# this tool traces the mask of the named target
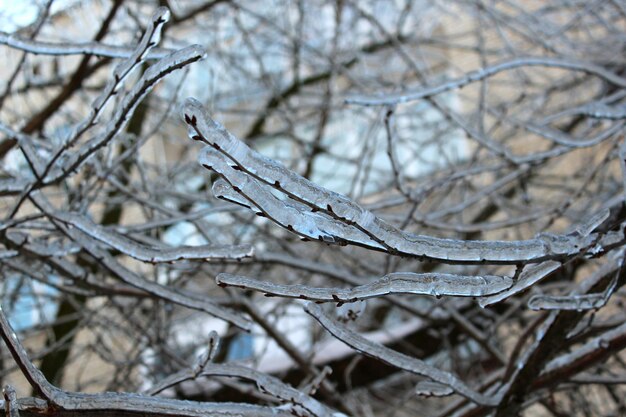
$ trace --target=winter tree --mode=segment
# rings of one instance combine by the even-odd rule
[[[625,234],[626,216],[626,5],[623,1],[351,0],[142,0],[44,0],[0,5],[0,49],[4,61],[0,91],[0,311],[2,407],[3,416],[207,416],[617,416],[626,414]]]

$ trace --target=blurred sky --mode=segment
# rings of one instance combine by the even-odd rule
[[[12,32],[19,28],[31,24],[36,18],[42,4],[46,4],[44,0],[0,0],[0,30],[7,32]],[[52,14],[62,9],[73,3],[79,2],[81,0],[55,0],[52,4]]]

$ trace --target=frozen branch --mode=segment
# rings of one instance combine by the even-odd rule
[[[388,274],[381,278],[370,283],[351,288],[319,288],[301,285],[287,285],[274,283],[226,273],[216,275],[216,281],[218,285],[235,287],[263,292],[267,296],[274,296],[309,300],[319,302],[350,303],[371,298],[380,297],[391,294],[417,294],[437,296],[464,296],[473,297],[496,293],[506,289],[513,283],[509,277],[488,275],[482,276],[469,276],[439,273],[426,273],[422,274],[406,272],[397,272]]]
[[[250,322],[235,312],[210,302],[207,298],[181,292],[167,286],[161,285],[146,279],[124,267],[105,251],[99,248],[88,234],[73,226],[66,226],[52,216],[54,211],[48,202],[38,193],[31,194],[32,200],[40,210],[50,217],[50,218],[61,231],[78,244],[99,263],[125,283],[142,290],[157,297],[185,307],[201,311],[224,320],[246,330],[250,329]]]
[[[200,376],[207,365],[212,362],[219,350],[221,345],[219,336],[215,331],[211,331],[209,335],[209,340],[207,348],[196,360],[196,361],[192,367],[182,370],[169,376],[145,392],[146,395],[156,395],[169,388],[185,381],[197,379]]]
[[[104,243],[128,256],[141,261],[153,263],[161,263],[182,260],[225,259],[240,259],[252,256],[254,252],[252,245],[218,246],[203,245],[199,246],[159,247],[152,248],[136,242],[96,224],[85,216],[75,212],[66,212],[57,210],[49,214],[55,218],[76,228],[91,238]]]
[[[331,244],[342,244],[349,243],[379,250],[384,247],[360,231],[345,224],[338,222],[322,213],[313,212],[305,206],[294,201],[283,201],[274,196],[267,185],[261,183],[231,166],[227,162],[226,157],[210,147],[204,147],[198,159],[205,168],[213,170],[221,175],[228,183],[219,180],[215,182],[212,189],[214,194],[217,198],[227,200],[254,209],[257,215],[268,218],[284,228],[305,238]]]
[[[300,390],[294,388],[274,377],[246,367],[234,364],[224,364],[208,363],[197,373],[192,369],[184,370],[172,376],[158,386],[159,389],[164,389],[166,381],[169,386],[200,377],[214,377],[219,376],[233,378],[240,378],[254,383],[259,391],[270,395],[282,402],[290,404],[295,407],[299,407],[305,410],[313,416],[324,417],[338,416],[339,414],[327,407],[317,400]],[[155,393],[157,386],[150,391]]]
[[[604,333],[586,343],[581,347],[571,352],[558,357],[550,361],[545,367],[539,378],[538,385],[543,380],[548,380],[557,373],[561,374],[566,373],[567,377],[572,376],[580,369],[586,369],[590,364],[590,362],[597,363],[605,358],[610,354],[618,352],[626,347],[626,323],[619,326]],[[565,380],[562,374],[558,380]]]
[[[5,405],[5,413],[7,417],[20,417],[19,411],[19,407],[17,402],[17,398],[15,390],[12,386],[8,385],[2,389]]]
[[[528,302],[528,307],[534,310],[573,310],[580,311],[594,309],[599,309],[605,306],[611,296],[618,287],[618,281],[620,274],[619,269],[623,262],[623,255],[615,254],[600,268],[582,282],[579,287],[567,295],[557,296],[538,294],[532,296]],[[613,273],[614,275],[609,284],[604,291],[596,293],[585,293],[602,278]]]
[[[69,43],[71,42],[58,43],[27,39],[19,36],[16,32],[11,34],[0,31],[0,45],[5,45],[9,47],[29,53],[40,55],[60,56],[77,55],[92,55],[101,57],[116,58],[128,58],[133,54],[134,48],[121,46],[109,45],[97,42]],[[160,59],[172,53],[172,49],[159,48],[155,48],[146,55],[144,59],[153,60]]]
[[[114,95],[116,95],[130,73],[144,61],[144,57],[159,43],[163,27],[170,17],[170,13],[167,8],[161,7],[156,10],[152,17],[152,21],[144,33],[139,43],[130,56],[119,63],[113,71],[112,78],[110,78],[105,87],[97,97],[92,104],[92,108],[85,119],[73,127],[68,136],[61,147],[50,160],[49,167],[51,167],[60,155],[67,149],[72,146],[75,142],[87,129],[96,124],[104,108]]]
[[[577,295],[558,296],[542,295],[535,295],[530,298],[528,302],[528,307],[534,310],[574,310],[578,311],[603,308],[608,301],[613,292],[615,291],[617,282],[617,275],[611,282],[604,292],[600,293]]]
[[[515,264],[525,262],[538,262],[553,258],[567,258],[584,252],[596,244],[596,235],[584,237],[567,235],[544,234],[534,239],[519,241],[469,241],[437,238],[428,236],[412,234],[395,228],[348,198],[319,186],[311,182],[272,160],[251,149],[210,118],[200,103],[193,99],[188,99],[183,110],[183,116],[189,127],[189,136],[210,145],[229,158],[239,171],[278,190],[294,200],[306,205],[314,212],[320,212],[346,225],[354,227],[382,246],[390,253],[450,263],[478,263]],[[200,158],[207,168],[211,168],[210,161],[206,165],[202,158],[217,159],[214,152],[205,151]],[[251,181],[242,177],[242,181]]]
[[[620,105],[613,106],[598,102],[594,102],[576,109],[576,114],[581,114],[587,116],[591,118],[613,120],[622,120],[626,119],[626,106]]]
[[[512,60],[505,61],[483,69],[471,72],[459,78],[435,86],[422,89],[416,91],[390,94],[380,97],[373,96],[353,97],[345,99],[346,103],[369,106],[394,105],[431,97],[448,91],[462,88],[467,85],[490,77],[501,72],[518,68],[535,66],[562,69],[572,71],[583,72],[594,75],[622,88],[626,88],[626,79],[600,66],[587,62],[580,62],[558,58],[540,57],[523,57]]]
[[[420,360],[392,350],[382,345],[369,341],[358,334],[339,324],[327,316],[319,305],[312,303],[305,305],[305,311],[315,318],[319,323],[335,337],[359,352],[377,359],[397,368],[429,378],[434,381],[450,387],[457,393],[478,404],[489,406],[495,406],[499,401],[493,397],[486,396],[473,390],[460,380],[450,373],[442,371]]]
[[[48,182],[56,181],[77,170],[80,165],[92,154],[104,146],[125,126],[139,104],[154,87],[156,83],[172,72],[187,66],[202,59],[206,56],[206,51],[198,45],[192,45],[173,53],[158,61],[147,69],[140,79],[124,97],[119,105],[115,114],[107,124],[103,133],[90,140],[81,147],[79,151],[68,158],[68,162],[61,166],[62,175],[49,180]]]
[[[527,289],[546,277],[561,267],[561,263],[554,261],[547,261],[540,264],[532,265],[527,265],[520,274],[513,286],[497,294],[486,297],[479,300],[479,303],[482,308],[504,300],[514,295]]]
[[[291,414],[275,408],[237,403],[215,403],[174,400],[134,394],[108,392],[97,394],[75,393],[62,390],[50,384],[39,370],[34,366],[10,325],[0,305],[0,333],[11,354],[25,376],[37,394],[46,400],[45,406],[41,403],[36,403],[42,408],[36,409],[31,406],[26,409],[37,414],[47,415],[54,409],[60,416],[65,413],[72,414],[77,412],[87,416],[91,412],[106,410],[112,413],[140,413],[150,416],[169,416],[202,417],[207,415],[216,416],[231,416],[235,415],[250,416],[290,416]]]

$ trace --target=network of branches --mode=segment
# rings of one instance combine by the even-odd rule
[[[2,416],[246,416],[626,416],[626,292],[626,235],[626,3],[622,0],[493,1],[487,0],[267,0],[142,0],[35,1],[27,11],[0,10],[6,31],[0,33],[3,62],[0,90],[0,372]]]

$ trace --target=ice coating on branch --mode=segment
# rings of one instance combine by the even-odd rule
[[[66,148],[73,144],[79,136],[96,123],[105,106],[118,91],[129,74],[142,63],[144,58],[150,50],[158,44],[161,38],[161,32],[164,25],[169,19],[170,13],[168,9],[164,7],[159,7],[152,16],[152,24],[148,26],[139,43],[130,56],[119,63],[113,70],[113,75],[109,80],[104,88],[92,104],[89,115],[72,129],[65,141],[63,148]]]
[[[133,54],[134,50],[125,46],[109,45],[97,42],[80,42],[76,43],[68,42],[49,42],[41,40],[34,40],[26,38],[20,36],[19,32],[10,33],[0,31],[0,44],[30,53],[35,54],[55,56],[82,55],[92,55],[101,57],[116,58],[127,58]],[[142,58],[154,60],[162,58],[172,52],[172,50],[160,48],[155,48]]]
[[[170,73],[202,59],[206,56],[206,52],[200,45],[193,45],[174,52],[161,59],[149,67],[133,87],[124,96],[121,100],[114,115],[105,126],[104,131],[88,141],[74,153],[66,152],[58,159],[55,166],[45,179],[43,185],[54,183],[77,171],[86,160],[97,151],[108,144],[125,126],[139,104],[142,100],[154,87],[158,82]]]
[[[135,67],[143,61],[152,48],[158,45],[161,39],[161,34],[164,24],[169,21],[170,13],[168,9],[164,7],[159,7],[154,13],[152,17],[152,25],[147,28],[142,38],[131,56],[123,61],[115,68],[113,73],[114,81],[122,81],[131,71]]]
[[[575,226],[574,232],[583,237],[589,236],[593,231],[595,229],[599,226],[608,218],[610,214],[610,210],[607,208],[597,212],[586,218],[580,223]]]
[[[586,294],[584,295],[562,296],[536,295],[532,296],[528,302],[528,307],[534,310],[573,310],[580,311],[599,308],[605,305],[606,301],[602,294]]]
[[[213,191],[216,197],[225,199],[250,208],[258,214],[268,218],[284,228],[305,238],[331,243],[343,244],[347,242],[375,249],[383,249],[379,244],[360,231],[325,215],[321,213],[312,212],[308,207],[295,201],[282,201],[272,194],[271,189],[268,185],[258,181],[251,176],[233,167],[227,157],[211,147],[204,147],[198,158],[200,164],[220,174],[223,178],[214,182]]]
[[[417,395],[429,397],[433,396],[436,397],[441,397],[448,396],[454,393],[454,390],[448,386],[434,381],[425,380],[417,383],[415,388],[415,392]]]
[[[583,114],[589,117],[600,119],[619,120],[626,119],[626,106],[622,105],[618,105],[610,106],[600,102],[595,102],[581,107],[578,111],[579,114]]]
[[[571,352],[555,358],[548,363],[542,372],[542,375],[557,371],[561,368],[566,368],[572,366],[575,362],[583,360],[587,357],[591,357],[598,354],[599,351],[606,351],[611,349],[614,342],[622,340],[626,337],[626,323],[624,323],[592,339],[579,348]]]
[[[580,311],[593,309],[597,309],[604,307],[615,290],[617,286],[617,274],[611,281],[603,293],[580,294],[576,294],[561,296],[554,296],[541,294],[532,296],[528,302],[528,307],[534,310],[573,310]]]
[[[468,241],[452,239],[445,239],[413,234],[400,230],[385,222],[346,197],[315,184],[283,166],[251,149],[225,129],[222,125],[212,120],[197,100],[188,98],[183,106],[182,115],[187,125],[190,138],[208,144],[217,152],[223,155],[238,173],[248,175],[259,183],[263,183],[318,212],[355,229],[367,237],[368,242],[373,241],[389,253],[441,261],[451,263],[478,263],[515,264],[522,262],[538,262],[552,258],[571,257],[585,250],[594,243],[593,236],[568,236],[545,234],[532,239],[519,241]],[[327,235],[332,235],[349,243],[354,243],[347,237],[325,229]],[[258,206],[259,202],[248,194],[247,199]],[[206,157],[208,152],[204,150],[205,159],[218,159],[214,156]],[[241,188],[230,180],[226,178],[231,185]],[[209,162],[206,167],[213,168]],[[363,239],[358,241],[364,243]]]
[[[245,330],[250,330],[251,323],[245,318],[234,311],[214,303],[203,297],[174,288],[158,284],[127,268],[120,263],[105,250],[101,249],[99,244],[100,240],[86,231],[81,230],[82,223],[75,225],[71,223],[73,217],[65,212],[57,213],[53,206],[47,201],[39,191],[31,192],[31,198],[34,204],[53,221],[58,228],[73,241],[81,246],[84,251],[92,257],[116,278],[134,287],[160,298],[185,307],[201,311],[231,323]],[[107,236],[98,235],[104,240]],[[67,219],[62,217],[67,215]]]
[[[478,70],[472,71],[459,78],[448,81],[435,86],[422,88],[416,91],[412,91],[373,96],[357,96],[346,99],[347,103],[369,106],[393,105],[412,101],[434,96],[455,89],[461,88],[467,85],[481,80],[503,71],[508,71],[516,68],[536,66],[560,68],[591,73],[623,87],[626,86],[626,80],[600,66],[584,62],[579,62],[557,58],[528,56],[504,61]]]
[[[50,414],[50,410],[60,410],[71,415],[87,415],[96,411],[106,410],[113,415],[144,415],[148,409],[159,415],[187,417],[203,417],[207,416],[222,417],[243,416],[266,417],[291,416],[277,408],[236,403],[201,402],[163,398],[124,392],[87,393],[66,391],[52,385],[30,359],[28,354],[13,330],[0,304],[0,334],[13,358],[32,387],[35,394],[42,399],[42,406],[34,413],[43,415]],[[305,394],[283,383],[276,378],[236,365],[218,365],[209,363],[202,374],[210,375],[213,367],[219,368],[214,374],[219,375],[245,378],[257,382],[259,388],[266,386],[270,393],[280,395],[279,398],[303,404],[307,410],[313,410],[321,416],[332,416],[332,410]],[[8,390],[3,393],[10,406],[15,396]]]
[[[2,390],[3,395],[5,403],[3,408],[4,408],[8,417],[20,417],[19,410],[19,406],[17,400],[17,395],[15,389],[10,385],[5,385]]]
[[[196,246],[182,246],[174,248],[164,247],[152,248],[136,242],[96,224],[81,214],[74,212],[67,212],[55,211],[53,216],[62,221],[77,228],[89,236],[112,247],[133,258],[146,262],[157,263],[170,262],[180,260],[229,259],[238,259],[253,256],[253,247],[249,245],[225,246],[212,246],[208,245]]]
[[[35,238],[25,233],[17,231],[11,231],[6,233],[6,238],[15,245],[26,248],[28,250],[40,256],[47,257],[61,257],[76,253],[80,250],[80,246],[71,242],[55,241],[49,241]]]
[[[148,391],[147,395],[154,395],[176,384],[202,376],[207,377],[221,376],[241,379],[253,382],[259,391],[272,396],[285,404],[284,409],[290,410],[295,407],[299,408],[300,412],[305,411],[305,415],[324,417],[330,417],[336,415],[334,411],[322,403],[302,391],[296,389],[277,378],[247,367],[233,363],[223,364],[207,361],[201,369],[194,367],[182,370],[169,376]]]
[[[209,338],[206,350],[197,358],[196,365],[201,370],[205,368],[208,363],[213,361],[219,352],[221,345],[221,340],[219,336],[216,331],[212,330],[209,334]]]
[[[395,351],[381,344],[370,341],[347,327],[338,323],[323,312],[322,307],[310,301],[305,307],[305,311],[313,317],[327,330],[335,337],[359,352],[377,359],[397,368],[416,374],[424,376],[434,381],[449,387],[459,394],[478,404],[490,406],[498,404],[498,399],[475,391],[469,387],[451,373],[443,371],[420,360]]]
[[[526,266],[513,286],[505,291],[492,296],[481,298],[479,301],[479,306],[484,307],[502,301],[530,287],[553,272],[561,266],[561,263],[554,261],[547,261],[539,264]]]
[[[270,282],[227,273],[221,273],[216,276],[216,283],[221,286],[231,286],[263,292],[268,295],[292,298],[305,299],[320,302],[351,303],[360,300],[384,296],[390,294],[419,294],[437,296],[465,296],[472,297],[498,293],[510,287],[513,281],[508,277],[502,276],[469,276],[439,273],[428,273],[395,272],[386,275],[370,283],[350,288],[323,288],[298,285],[275,284]]]
[[[247,208],[252,208],[251,203],[245,198],[235,191],[233,189],[228,183],[227,181],[222,178],[218,178],[212,185],[212,192],[215,197],[227,201],[243,206]]]

